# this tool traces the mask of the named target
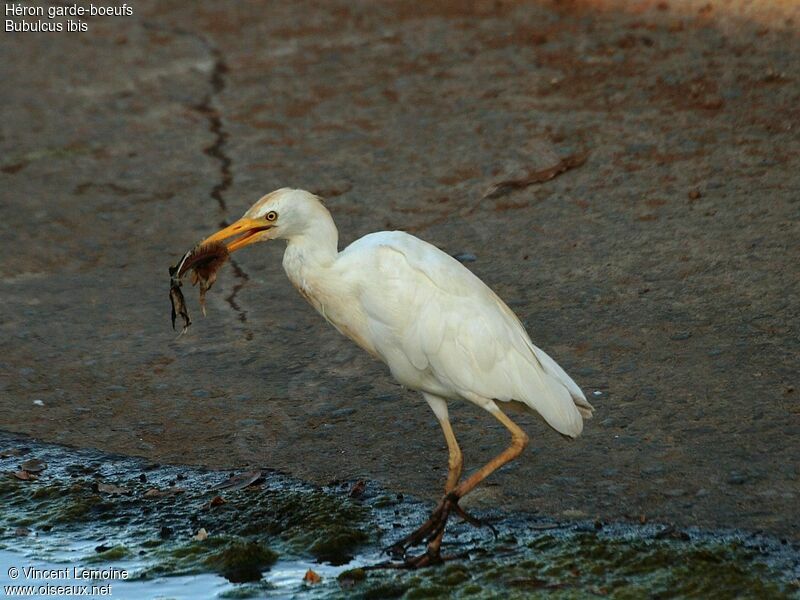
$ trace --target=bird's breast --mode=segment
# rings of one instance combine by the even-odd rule
[[[370,338],[368,324],[355,297],[345,285],[338,285],[334,282],[319,281],[307,278],[301,272],[294,275],[288,273],[290,281],[304,299],[343,335],[351,340],[374,357],[381,358]]]

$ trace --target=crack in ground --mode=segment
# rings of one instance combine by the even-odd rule
[[[223,195],[232,184],[233,180],[231,169],[232,161],[225,151],[228,135],[223,126],[221,115],[217,109],[213,106],[215,98],[225,90],[225,74],[229,71],[219,49],[209,44],[209,49],[214,59],[213,67],[210,78],[211,92],[205,96],[202,102],[195,106],[195,109],[206,117],[209,123],[209,130],[213,136],[214,142],[202,150],[205,154],[219,163],[220,180],[212,189],[210,194],[217,202],[221,211],[225,212],[227,208]]]
[[[213,135],[213,142],[204,148],[203,152],[218,163],[220,178],[211,190],[210,195],[217,203],[219,210],[224,214],[228,209],[223,195],[233,184],[232,161],[225,149],[229,136],[224,127],[220,112],[215,106],[215,100],[224,90],[226,86],[225,76],[229,71],[221,51],[202,34],[178,27],[166,26],[150,22],[143,22],[144,28],[166,31],[175,35],[189,36],[200,42],[211,55],[213,62],[210,78],[211,90],[193,108],[207,119],[209,132]],[[238,320],[243,323],[247,323],[247,313],[237,301],[237,295],[249,280],[249,276],[237,262],[230,257],[229,261],[236,277],[239,281],[225,300],[238,315]],[[254,336],[251,330],[245,329],[245,337],[248,341]],[[223,219],[220,223],[221,228],[229,224]]]
[[[228,71],[227,66],[219,49],[213,46],[208,46],[214,58],[214,66],[210,77],[211,91],[196,108],[207,117],[209,124],[209,130],[214,137],[214,142],[204,149],[204,153],[218,162],[219,166],[220,179],[211,190],[210,194],[217,202],[221,212],[226,212],[227,206],[223,194],[229,189],[233,182],[233,177],[231,169],[232,161],[225,151],[228,135],[224,128],[219,110],[214,107],[214,101],[225,88],[225,75]],[[247,323],[247,313],[237,301],[237,295],[249,280],[249,276],[232,257],[229,261],[239,282],[235,284],[231,292],[225,299],[233,310],[237,312],[239,321],[243,323]],[[246,330],[245,335],[246,339],[252,339],[252,331]],[[220,224],[223,228],[228,224],[224,220]]]
[[[227,206],[223,194],[229,189],[233,182],[232,168],[232,161],[225,151],[228,135],[224,128],[219,110],[214,107],[214,99],[225,90],[225,78],[228,68],[219,49],[209,44],[209,50],[214,58],[214,65],[210,77],[211,91],[196,108],[200,112],[208,119],[210,131],[214,137],[213,143],[204,149],[204,153],[219,163],[220,180],[212,189],[210,194],[217,202],[221,212],[226,212]],[[229,261],[239,282],[235,284],[231,292],[225,299],[233,310],[237,312],[239,321],[243,323],[247,323],[247,313],[236,300],[239,291],[249,282],[249,277],[242,267],[231,257]],[[246,339],[252,339],[252,331],[246,330],[245,335]],[[223,220],[219,226],[224,227],[229,224]]]

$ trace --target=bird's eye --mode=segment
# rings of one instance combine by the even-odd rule
[[[266,220],[271,222],[276,220],[278,216],[276,212],[274,211],[269,211],[265,216]]]

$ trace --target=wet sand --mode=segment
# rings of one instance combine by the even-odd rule
[[[362,478],[433,501],[439,495],[446,469],[446,444],[428,407],[323,321],[292,289],[280,268],[280,244],[239,252],[208,296],[209,317],[201,319],[193,293],[186,293],[196,324],[178,340],[170,328],[167,267],[200,238],[239,215],[262,194],[283,185],[306,188],[325,196],[345,243],[373,230],[403,228],[453,253],[471,253],[478,259],[468,265],[510,304],[532,335],[586,390],[598,411],[578,441],[565,441],[534,419],[519,418],[533,440],[527,453],[474,494],[472,505],[552,515],[762,530],[796,540],[800,534],[800,409],[798,405],[798,269],[800,162],[800,15],[788,2],[755,12],[737,3],[473,3],[446,3],[411,9],[395,3],[243,4],[232,10],[217,3],[139,2],[132,17],[89,20],[86,34],[17,34],[0,37],[2,90],[0,262],[0,428],[54,442],[145,457],[153,461],[231,468],[268,464],[311,482]],[[504,447],[506,435],[493,419],[468,406],[452,406],[455,429],[471,468]],[[554,165],[562,156],[588,150],[588,162],[547,182],[482,200],[492,184]]]

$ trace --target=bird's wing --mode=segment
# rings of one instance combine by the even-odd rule
[[[369,278],[363,276],[359,286],[359,299],[374,337],[387,340],[384,353],[391,367],[391,353],[399,351],[419,371],[430,370],[441,383],[464,397],[472,395],[505,401],[516,400],[536,410],[550,425],[563,434],[577,436],[582,429],[582,414],[591,415],[591,407],[574,381],[545,353],[532,344],[523,326],[513,313],[492,290],[463,265],[434,246],[402,232],[383,232],[362,238],[357,246],[344,250],[359,255],[360,263],[367,261],[372,265]]]

